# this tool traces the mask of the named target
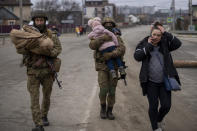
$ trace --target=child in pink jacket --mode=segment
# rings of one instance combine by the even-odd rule
[[[93,18],[95,19],[91,19],[88,21],[88,25],[92,28],[92,33],[91,31],[88,35],[89,40],[90,39],[95,38],[93,39],[103,36],[105,34],[106,34],[112,37],[112,41],[106,42],[101,45],[99,49],[99,52],[100,50],[102,54],[108,52],[112,52],[118,45],[119,47],[119,44],[116,36],[110,31],[104,28],[101,23],[101,19],[98,17]],[[117,58],[112,58],[106,61],[107,65],[109,69],[113,79],[116,78],[117,78],[116,73],[114,67],[114,61],[115,61],[119,69],[119,71],[122,79],[126,74],[124,70],[124,66],[122,61],[120,57],[115,57]]]

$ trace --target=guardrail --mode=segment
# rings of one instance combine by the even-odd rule
[[[186,35],[197,35],[197,31],[171,31],[172,33]]]
[[[9,36],[9,33],[0,33],[0,39],[2,39],[2,45],[5,45],[5,38]]]

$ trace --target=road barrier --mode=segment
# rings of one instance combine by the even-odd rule
[[[171,33],[173,33],[183,35],[197,35],[197,31],[171,31]]]
[[[174,60],[174,66],[177,68],[197,68],[197,61],[187,60]]]
[[[2,45],[5,45],[5,41],[6,37],[10,36],[9,35],[9,33],[0,33],[0,39],[2,39]]]

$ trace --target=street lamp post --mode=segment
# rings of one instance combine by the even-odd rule
[[[190,20],[190,24],[188,28],[189,31],[194,31],[195,29],[195,27],[193,25],[193,17],[192,4],[192,0],[189,0],[189,6],[188,4],[189,8],[189,14]]]
[[[86,1],[82,0],[82,27],[84,24],[84,13],[85,3],[84,2]]]
[[[193,14],[192,13],[192,0],[189,0],[189,7],[190,19],[190,25],[192,26],[193,23],[191,22],[193,21],[192,18]]]
[[[171,6],[172,10],[173,20],[173,24],[172,22],[173,25],[172,26],[173,32],[175,29],[175,18],[176,20],[175,15],[175,0],[173,0],[172,3],[172,8]]]
[[[20,14],[20,28],[22,28],[23,24],[23,1],[21,0],[19,0]]]

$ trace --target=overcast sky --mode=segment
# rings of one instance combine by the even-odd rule
[[[171,2],[173,0],[108,0],[111,2],[115,3],[119,5],[126,5],[124,4],[135,6],[151,6],[155,5],[158,8],[167,9],[165,8],[170,8]],[[188,7],[188,1],[190,0],[175,0],[175,3],[176,9],[181,9],[179,8],[187,9]],[[193,0],[193,4],[196,3],[197,5],[197,0]]]
[[[151,6],[155,5],[157,7],[155,8],[165,9],[169,9],[171,4],[171,1],[173,0],[109,0],[110,3],[115,3],[117,5],[125,5],[138,6],[142,7],[140,6]],[[175,0],[175,5],[176,9],[180,9],[180,8],[184,9],[188,9],[188,1],[190,0]],[[197,0],[192,0],[193,4],[196,4],[197,6]],[[72,1],[76,1],[80,3],[81,3],[82,0],[69,0]],[[33,4],[36,1],[40,1],[38,0],[31,0]]]

